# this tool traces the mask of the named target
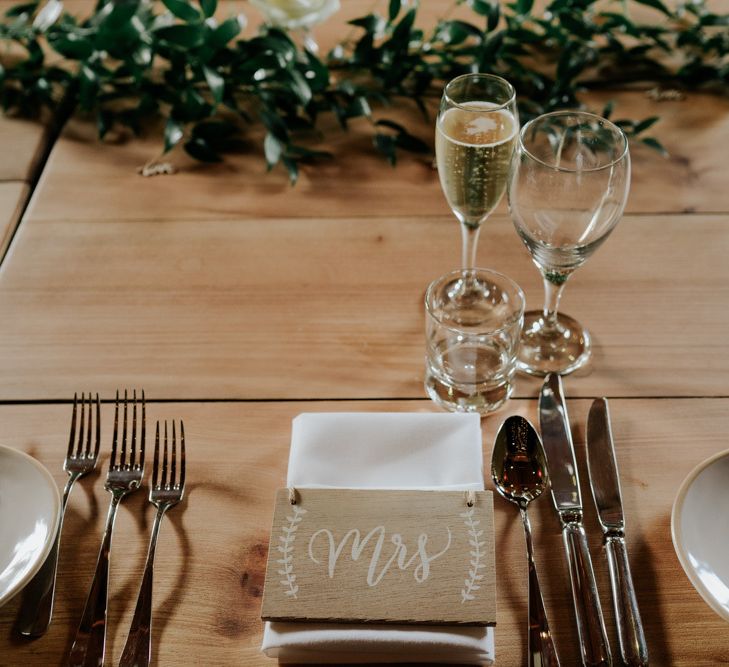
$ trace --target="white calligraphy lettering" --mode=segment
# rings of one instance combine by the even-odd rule
[[[407,570],[416,563],[413,573],[415,580],[419,583],[426,581],[430,574],[430,564],[447,552],[451,545],[451,532],[447,526],[447,543],[442,550],[430,556],[427,551],[428,534],[420,534],[417,539],[417,548],[408,559],[408,549],[399,533],[391,534],[390,543],[395,547],[392,555],[382,564],[380,563],[386,536],[385,526],[376,526],[363,537],[359,529],[350,529],[337,544],[331,529],[323,528],[315,532],[310,539],[308,549],[309,558],[316,564],[321,563],[314,555],[314,545],[319,536],[324,536],[328,547],[327,568],[329,578],[334,578],[337,562],[351,539],[351,558],[354,562],[359,560],[370,541],[374,543],[367,573],[367,582],[370,587],[377,586],[390,568],[395,562],[400,570]]]

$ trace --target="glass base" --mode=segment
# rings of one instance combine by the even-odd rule
[[[524,325],[517,354],[517,368],[524,373],[537,376],[544,376],[552,372],[564,375],[571,373],[584,366],[591,357],[591,338],[589,332],[570,316],[561,313],[557,314],[557,327],[547,328],[542,311],[527,311],[524,316]]]
[[[426,368],[425,387],[428,396],[437,404],[450,412],[472,412],[484,415],[492,413],[502,407],[511,396],[513,389],[512,381],[505,379],[498,383],[465,384],[446,381],[430,368]]]

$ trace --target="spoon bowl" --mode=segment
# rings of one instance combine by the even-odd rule
[[[493,448],[491,474],[496,490],[507,500],[524,507],[541,495],[548,485],[548,477],[546,459],[540,437],[529,421],[519,416],[508,417],[500,428]]]

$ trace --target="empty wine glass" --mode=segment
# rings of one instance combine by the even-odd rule
[[[520,370],[535,375],[545,375],[551,372],[567,374],[583,366],[591,355],[591,340],[588,331],[574,319],[558,311],[559,301],[567,279],[606,239],[622,215],[629,191],[631,170],[628,141],[621,129],[609,121],[587,112],[559,111],[542,115],[526,124],[521,131],[512,164],[508,186],[509,209],[517,231],[543,276],[545,293],[544,310],[526,312],[517,363]]]
[[[495,75],[475,73],[461,75],[450,81],[444,89],[436,125],[436,156],[440,182],[448,203],[461,225],[463,242],[462,268],[470,270],[475,267],[476,250],[481,226],[502,198],[506,187],[510,163],[519,126],[514,87],[509,82]]]

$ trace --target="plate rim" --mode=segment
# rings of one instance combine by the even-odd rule
[[[23,451],[0,443],[0,449],[9,452],[11,456],[16,456],[21,459],[25,459],[45,477],[53,491],[52,495],[55,507],[55,515],[53,525],[40,556],[22,579],[14,586],[9,587],[4,593],[0,591],[0,606],[2,606],[24,589],[43,565],[51,549],[59,526],[61,510],[60,492],[55,480],[49,470],[38,459]]]
[[[700,578],[696,575],[695,570],[689,563],[688,556],[679,538],[682,533],[681,515],[686,495],[689,489],[700,473],[719,460],[729,456],[729,448],[716,453],[695,466],[683,480],[674,501],[671,514],[671,536],[674,550],[682,567],[690,582],[706,603],[723,619],[729,622],[729,611],[717,603],[715,598],[709,592]]]

